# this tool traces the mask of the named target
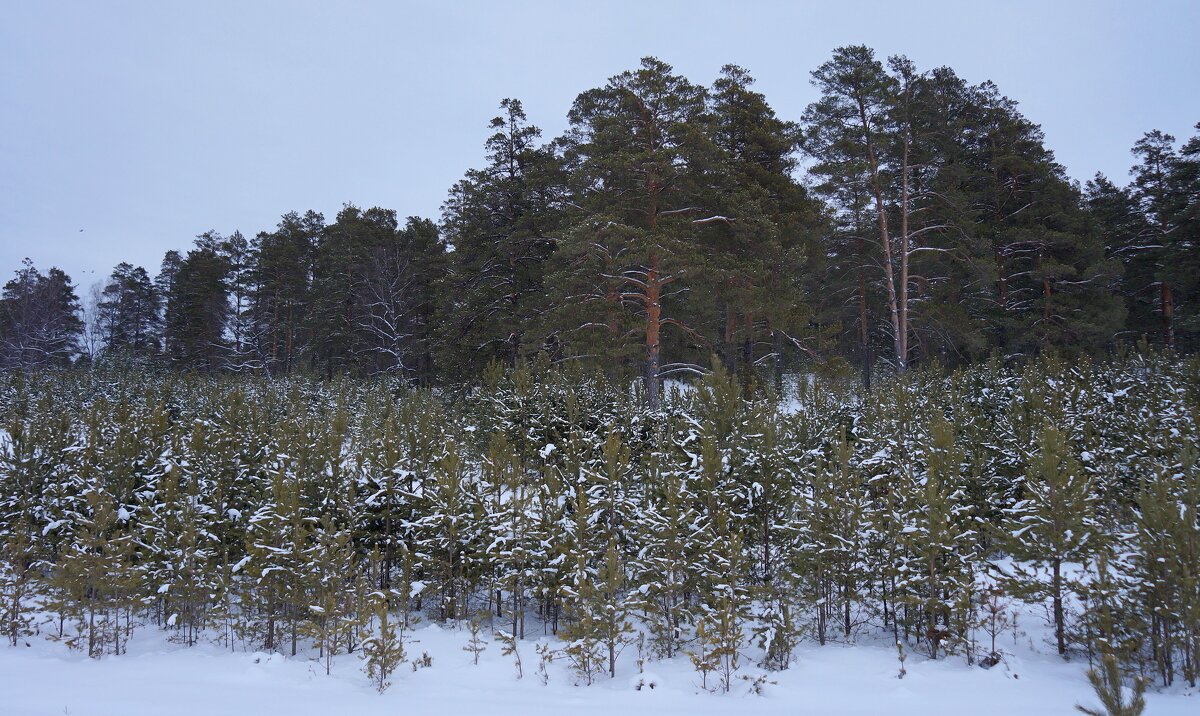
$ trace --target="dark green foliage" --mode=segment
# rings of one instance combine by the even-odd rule
[[[294,212],[284,215],[274,231],[259,234],[256,279],[251,307],[253,322],[257,330],[257,344],[269,373],[287,373],[299,366],[301,358],[310,345],[311,337],[306,317],[312,301],[312,270],[317,242],[325,226],[324,216],[310,210],[302,216]]]
[[[513,366],[519,358],[542,347],[526,335],[528,318],[544,310],[544,275],[555,245],[559,211],[558,202],[565,187],[559,159],[551,147],[536,145],[541,131],[528,123],[520,101],[508,98],[501,103],[502,114],[491,121],[492,134],[485,143],[487,167],[472,171],[452,188],[443,209],[443,227],[446,242],[453,247],[450,270],[441,287],[443,302],[438,320],[446,372],[461,378],[477,375],[494,359]]]
[[[663,373],[672,366],[664,357],[668,328],[686,343],[696,342],[694,330],[667,297],[695,279],[695,223],[711,215],[712,207],[705,206],[702,178],[715,159],[715,148],[707,132],[708,118],[705,90],[677,74],[670,65],[654,58],[643,58],[640,68],[612,77],[605,86],[582,93],[576,99],[568,116],[572,126],[562,141],[575,209],[567,218],[570,226],[559,246],[561,257],[549,279],[551,294],[560,297],[548,318],[547,335],[564,345],[568,355],[589,357],[611,375],[642,376],[652,409],[659,406]]]
[[[484,144],[484,163],[450,188],[439,224],[384,208],[345,205],[330,224],[316,211],[285,213],[274,230],[254,235],[204,233],[187,252],[168,251],[153,284],[143,269],[120,263],[98,299],[81,347],[78,303],[65,275],[24,267],[6,287],[0,313],[0,367],[26,367],[135,354],[144,363],[157,353],[182,370],[367,376],[390,373],[421,384],[471,389],[493,360],[511,368],[524,359],[574,363],[623,383],[642,382],[651,409],[661,408],[664,380],[704,374],[714,353],[746,386],[779,383],[787,369],[844,375],[854,363],[866,387],[878,371],[903,373],[916,365],[962,365],[999,356],[1101,356],[1145,341],[1188,352],[1199,348],[1200,136],[1178,145],[1174,137],[1154,130],[1135,143],[1131,184],[1121,187],[1099,174],[1080,191],[1046,145],[1043,131],[991,82],[970,83],[945,66],[923,71],[902,54],[883,59],[867,46],[844,46],[811,74],[820,95],[795,123],[779,117],[744,68],[727,64],[709,87],[697,84],[654,56],[575,97],[564,136],[543,141],[518,100],[504,99]]]
[[[230,316],[230,307],[227,300],[227,282],[230,268],[221,250],[222,238],[213,231],[198,238],[195,246],[182,260],[171,282],[170,291],[166,297],[164,336],[165,352],[173,364],[184,370],[212,371],[222,368],[227,347],[226,329]]]
[[[425,381],[432,377],[433,319],[436,303],[435,286],[445,272],[444,244],[431,221],[411,216],[402,230],[394,211],[376,207],[364,211],[349,204],[340,211],[334,223],[326,226],[315,248],[312,282],[313,301],[308,308],[314,365],[327,375],[350,370],[364,374],[394,373]]]
[[[162,298],[145,269],[122,262],[116,267],[101,294],[97,317],[101,338],[104,342],[106,351],[126,351],[136,355],[152,355],[160,350],[159,323]]]
[[[1139,162],[1129,188],[1098,177],[1082,192],[1067,179],[1040,132],[998,89],[857,46],[841,48],[812,75],[821,95],[797,125],[779,118],[744,69],[728,65],[708,89],[652,57],[574,100],[565,137],[542,144],[518,101],[505,99],[485,146],[486,162],[453,187],[440,223],[346,204],[330,224],[316,212],[286,214],[271,233],[201,236],[187,253],[168,252],[153,283],[143,269],[119,264],[100,297],[97,326],[110,355],[80,349],[79,303],[67,276],[25,264],[0,297],[0,624],[9,644],[28,636],[34,601],[58,617],[46,630],[93,655],[120,653],[135,627],[154,624],[188,646],[207,636],[232,649],[313,650],[324,659],[361,649],[378,689],[404,659],[404,631],[418,618],[500,620],[508,656],[529,632],[558,633],[581,680],[616,676],[618,653],[633,642],[659,657],[690,653],[706,687],[728,690],[751,655],[767,669],[787,669],[799,639],[850,640],[873,632],[931,655],[975,658],[981,628],[995,641],[1006,599],[1046,604],[1057,653],[1103,658],[1096,684],[1102,699],[1120,700],[1108,654],[1166,684],[1200,679],[1200,427],[1199,320],[1200,143],[1151,132],[1134,147]],[[805,151],[813,188],[796,175]],[[81,353],[101,359],[63,371]]]
[[[82,322],[79,317],[80,305],[69,277],[59,269],[53,267],[43,276],[27,258],[14,278],[7,282],[0,293],[0,369],[28,369],[37,367],[66,365],[78,353]]]
[[[1196,679],[1199,538],[1196,406],[1200,377],[1196,361],[1146,354],[1098,365],[1042,360],[1009,370],[994,362],[948,374],[919,369],[868,394],[840,379],[804,380],[787,410],[720,368],[688,390],[667,392],[665,413],[649,421],[643,403],[599,379],[539,364],[488,370],[488,389],[464,396],[437,395],[389,377],[365,381],[174,376],[129,367],[3,375],[0,396],[6,418],[0,460],[0,587],[8,641],[27,632],[26,603],[37,597],[61,620],[50,632],[93,654],[119,653],[137,624],[159,625],[185,645],[208,636],[231,648],[313,651],[326,659],[358,648],[362,626],[371,622],[369,658],[386,660],[400,632],[421,614],[447,622],[487,612],[518,639],[539,627],[568,637],[566,653],[584,681],[616,671],[616,656],[646,628],[652,657],[692,653],[715,687],[725,690],[751,657],[770,668],[785,669],[800,634],[841,641],[875,630],[936,655],[974,656],[998,568],[1007,571],[1006,594],[1046,605],[1057,627],[1054,648],[1067,653],[1114,654],[1170,679]],[[1082,574],[1062,569],[1081,560],[1090,566]]]

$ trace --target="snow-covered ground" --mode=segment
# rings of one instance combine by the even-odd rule
[[[685,714],[693,716],[708,714],[969,714],[973,716],[1074,713],[1074,703],[1094,704],[1082,661],[1062,662],[1030,636],[1006,637],[1007,662],[986,671],[957,657],[931,661],[910,653],[905,679],[898,679],[895,650],[881,645],[804,645],[794,667],[772,675],[764,696],[749,695],[745,682],[728,695],[703,692],[686,656],[670,662],[648,662],[645,674],[638,675],[632,646],[623,654],[617,679],[602,678],[593,686],[575,686],[564,664],[552,663],[548,685],[539,680],[533,640],[522,644],[525,677],[518,681],[511,658],[502,656],[494,639],[476,667],[465,650],[468,632],[429,624],[416,629],[409,656],[426,651],[433,659],[432,668],[397,671],[390,689],[380,696],[369,684],[357,656],[340,656],[327,677],[321,664],[309,658],[227,651],[206,644],[188,649],[169,643],[151,627],[137,632],[126,655],[93,660],[36,637],[17,648],[0,647],[0,713],[4,716],[73,716],[261,715],[486,714],[490,716],[554,714]],[[1168,693],[1150,692],[1147,713],[1156,716],[1200,714],[1200,694],[1177,688]],[[636,682],[654,683],[654,688],[635,689]],[[752,666],[743,673],[763,673]]]

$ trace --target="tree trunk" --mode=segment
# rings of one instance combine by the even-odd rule
[[[1051,305],[1052,289],[1050,281],[1048,277],[1043,277],[1043,295],[1044,299],[1043,308],[1043,320],[1048,321],[1051,316]]]
[[[1001,311],[1003,312],[1007,310],[1007,280],[1003,255],[998,249],[995,253],[995,257],[997,272],[997,276],[998,304]]]
[[[661,278],[659,272],[657,252],[651,252],[646,282],[646,311],[647,315],[646,336],[647,359],[646,374],[647,399],[651,410],[658,410],[661,404],[660,349],[661,315]]]
[[[773,375],[775,390],[778,395],[783,395],[783,390],[784,386],[783,381],[783,337],[780,331],[773,330],[768,321],[768,325],[773,341]]]
[[[901,372],[906,371],[908,364],[908,312],[909,304],[908,295],[909,273],[909,231],[910,195],[909,188],[910,174],[909,153],[911,141],[906,134],[903,153],[900,264],[899,303],[898,338],[897,347]]]
[[[862,359],[862,372],[864,389],[869,391],[871,387],[871,356],[869,340],[867,299],[865,278],[860,273],[858,285],[859,311],[859,328]],[[862,252],[862,242],[861,237],[858,241],[860,255]]]
[[[860,103],[859,110],[865,141],[872,194],[874,198],[879,236],[883,257],[883,267],[885,283],[888,298],[889,314],[893,337],[893,345],[898,371],[904,372],[906,365],[906,357],[902,351],[899,304],[894,274],[894,262],[882,185],[879,175],[878,163],[870,131],[870,125],[867,119],[865,106]]]
[[[736,331],[736,314],[732,303],[726,304],[726,310],[724,334],[724,356],[726,369],[731,372],[735,371],[736,354],[734,346]]]
[[[752,312],[745,315],[745,326],[746,334],[743,340],[742,349],[742,358],[747,378],[746,384],[749,388],[753,374],[754,368],[753,350],[754,340],[754,321]]]
[[[1063,596],[1063,583],[1061,571],[1061,559],[1055,558],[1052,565],[1053,569],[1052,583],[1053,611],[1055,626],[1055,635],[1058,654],[1066,656]]]
[[[1168,348],[1174,348],[1175,342],[1173,323],[1173,295],[1169,284],[1165,280],[1161,284],[1160,298],[1161,304],[1162,318],[1164,326],[1164,335],[1165,343]]]

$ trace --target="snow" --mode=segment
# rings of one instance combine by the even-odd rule
[[[534,640],[520,642],[526,678],[517,680],[512,660],[491,643],[475,667],[466,651],[467,630],[419,625],[407,647],[410,660],[425,651],[434,659],[432,668],[398,670],[387,693],[377,694],[367,681],[357,655],[336,657],[330,676],[312,655],[287,658],[281,655],[227,650],[204,642],[192,649],[167,642],[163,633],[148,627],[135,634],[126,655],[92,660],[38,637],[17,648],[0,647],[0,712],[6,716],[151,716],[172,715],[291,716],[342,714],[393,716],[399,713],[518,715],[524,716],[673,714],[699,716],[735,713],[768,716],[788,714],[936,714],[969,713],[973,716],[1072,713],[1074,703],[1096,704],[1084,674],[1086,660],[1065,663],[1034,643],[1043,635],[1029,615],[1035,636],[1007,637],[1005,647],[1017,653],[989,671],[954,657],[932,661],[909,651],[906,677],[898,680],[895,648],[889,644],[803,645],[791,670],[769,673],[763,697],[749,694],[749,683],[739,680],[730,695],[702,692],[687,657],[647,662],[645,673],[638,673],[634,646],[624,650],[615,679],[602,678],[593,686],[576,686],[562,662],[551,663],[547,685],[538,678]],[[1149,692],[1147,712],[1156,716],[1200,713],[1200,696],[1177,690],[1167,693]],[[764,672],[748,665],[742,673],[756,677]]]
[[[46,535],[62,526],[67,523],[67,520],[56,520],[49,523],[43,528],[42,532],[43,536]]]

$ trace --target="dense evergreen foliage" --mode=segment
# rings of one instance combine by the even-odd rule
[[[1157,130],[1136,141],[1132,183],[1070,182],[1034,125],[996,87],[857,46],[841,48],[811,75],[820,96],[796,123],[778,117],[745,69],[727,65],[708,88],[653,58],[576,97],[564,135],[544,143],[518,100],[503,100],[483,162],[451,188],[440,222],[347,204],[334,218],[292,212],[258,235],[203,233],[189,250],[167,252],[157,276],[122,262],[84,307],[66,274],[25,263],[0,294],[0,631],[11,645],[38,631],[94,656],[122,653],[135,630],[155,625],[186,646],[206,638],[231,648],[313,652],[328,670],[335,654],[355,652],[380,691],[409,657],[407,632],[419,617],[471,625],[467,648],[478,660],[483,622],[523,674],[519,643],[535,630],[563,637],[537,655],[569,662],[580,683],[617,675],[617,655],[633,643],[648,659],[689,655],[705,688],[729,691],[747,661],[786,670],[801,638],[825,643],[878,635],[929,655],[996,663],[1015,599],[1043,605],[1059,655],[1087,655],[1100,699],[1110,708],[1141,708],[1122,701],[1124,673],[1195,686],[1200,674],[1200,365],[1190,354],[1200,347],[1200,135],[1182,145]]]
[[[505,99],[484,146],[484,162],[451,188],[439,222],[347,204],[331,222],[317,212],[285,214],[274,229],[251,237],[205,232],[190,250],[168,252],[154,281],[144,268],[120,263],[78,321],[78,302],[65,274],[23,266],[0,298],[0,364],[14,368],[121,355],[185,370],[369,375],[396,374],[425,385],[474,383],[493,359],[510,366],[543,353],[552,363],[578,362],[618,380],[641,378],[653,407],[666,377],[704,373],[714,352],[732,372],[785,371],[804,363],[871,376],[931,363],[950,366],[1053,349],[1065,355],[1098,355],[1143,341],[1187,352],[1199,347],[1200,136],[1177,147],[1174,137],[1154,130],[1135,143],[1131,184],[1124,187],[1101,175],[1081,187],[1069,180],[1036,126],[990,82],[971,85],[946,66],[923,71],[902,56],[880,59],[866,46],[841,47],[811,75],[819,96],[795,123],[778,117],[745,69],[726,65],[711,86],[698,85],[654,57],[576,97],[564,135],[545,142],[517,99]]]
[[[1164,683],[1200,679],[1200,423],[1200,362],[1138,353],[1101,365],[1046,358],[1015,369],[994,361],[951,372],[919,369],[868,392],[852,379],[807,379],[791,386],[783,400],[746,389],[720,366],[695,386],[671,385],[661,411],[647,412],[643,398],[601,377],[526,363],[509,372],[493,364],[482,387],[457,396],[439,395],[390,377],[370,380],[201,376],[123,368],[7,373],[0,386],[5,435],[0,452],[0,607],[5,637],[15,644],[35,629],[95,655],[120,652],[136,628],[163,628],[184,645],[208,638],[234,649],[270,649],[323,656],[358,651],[380,687],[405,653],[405,631],[416,618],[487,621],[503,641],[554,631],[581,682],[615,673],[615,654],[641,639],[648,658],[690,654],[707,686],[725,690],[748,661],[784,670],[799,639],[838,641],[885,635],[936,658],[993,659],[1014,599],[1045,605],[1057,651],[1119,662]]]

